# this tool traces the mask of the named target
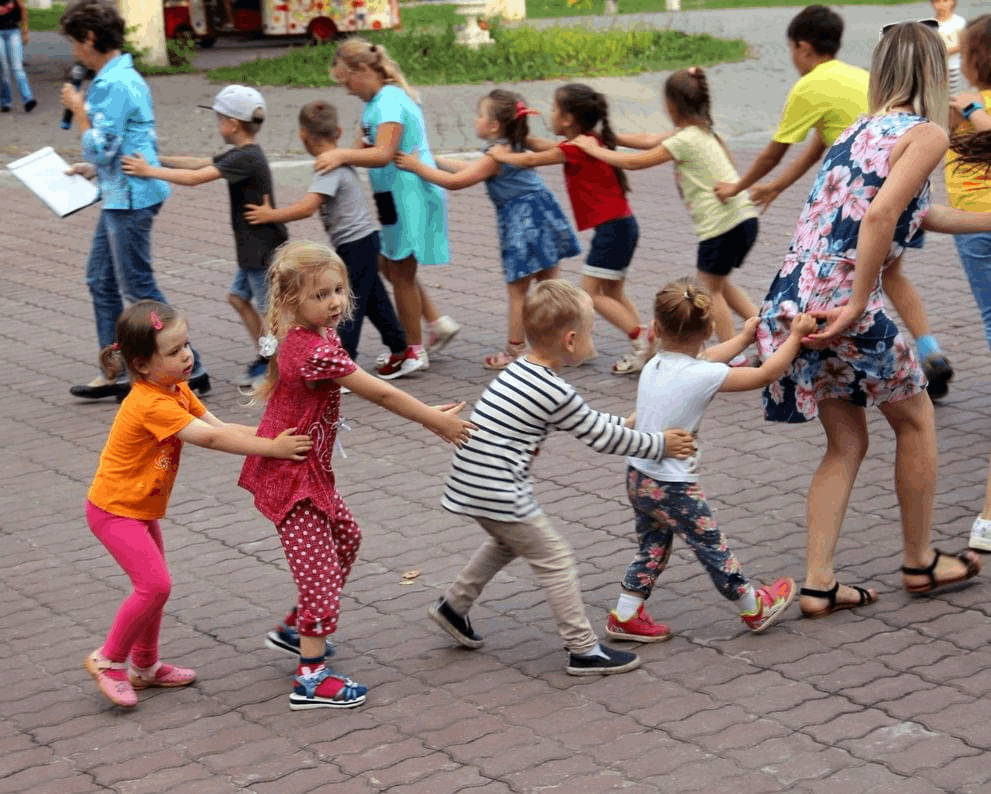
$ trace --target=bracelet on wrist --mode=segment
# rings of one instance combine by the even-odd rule
[[[969,120],[971,115],[976,111],[985,109],[982,103],[974,101],[970,103],[961,110],[961,115],[964,120]]]

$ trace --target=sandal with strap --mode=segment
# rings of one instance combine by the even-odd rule
[[[487,370],[501,370],[506,368],[526,352],[526,345],[509,343],[504,350],[500,351],[496,354],[485,357],[483,366]]]
[[[855,608],[872,604],[877,601],[878,596],[863,587],[852,585],[847,585],[858,593],[859,598],[857,602],[837,603],[837,597],[840,584],[837,580],[829,590],[821,590],[804,587],[800,589],[800,596],[828,600],[829,604],[826,608],[808,609],[802,606],[801,611],[803,617],[815,619],[827,616],[838,610]]]
[[[146,689],[152,687],[159,687],[170,688],[186,686],[195,682],[196,674],[194,670],[165,663],[159,661],[150,668],[139,668],[132,666],[129,671],[129,680],[132,686],[136,690]]]
[[[949,555],[945,555],[937,549],[934,549],[935,556],[931,564],[924,568],[901,566],[902,575],[915,576],[925,576],[929,577],[929,582],[923,585],[904,585],[907,592],[914,594],[923,594],[930,593],[940,588],[962,582],[971,579],[981,571],[981,561],[975,552],[965,550],[953,556],[966,566],[962,575],[953,576],[949,578],[938,579],[935,572],[940,558]]]

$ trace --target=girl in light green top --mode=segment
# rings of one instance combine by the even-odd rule
[[[641,169],[668,162],[675,162],[678,188],[691,213],[699,243],[697,264],[699,281],[706,287],[713,299],[712,313],[716,335],[720,341],[727,341],[735,335],[730,309],[745,320],[756,315],[756,308],[744,291],[729,281],[730,271],[740,266],[756,239],[758,229],[757,212],[745,192],[723,203],[715,196],[714,187],[719,181],[737,181],[738,175],[730,153],[713,129],[707,80],[702,68],[694,67],[673,73],[665,83],[665,100],[668,113],[676,129],[668,134],[618,135],[618,143],[647,151],[633,153],[608,150],[590,136],[580,136],[572,142],[591,155],[611,165],[625,169]]]

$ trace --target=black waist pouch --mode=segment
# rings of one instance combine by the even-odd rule
[[[377,209],[378,215],[380,222],[383,226],[389,226],[397,223],[398,217],[395,202],[391,191],[375,192],[373,196]]]

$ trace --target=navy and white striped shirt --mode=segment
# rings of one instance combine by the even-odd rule
[[[663,433],[643,433],[623,426],[624,418],[596,411],[590,408],[572,387],[552,370],[521,358],[505,369],[483,393],[470,418],[477,427],[468,442],[456,451],[441,499],[442,506],[453,512],[508,522],[518,521],[540,513],[540,507],[534,496],[530,469],[532,460],[541,443],[552,428],[568,431],[598,452],[643,458],[662,459],[664,450]]]

